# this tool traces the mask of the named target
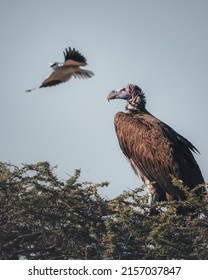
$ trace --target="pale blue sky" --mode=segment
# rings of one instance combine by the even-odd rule
[[[2,161],[9,161],[20,166],[23,163],[33,163],[47,160],[53,165],[58,165],[57,174],[60,179],[68,179],[67,174],[72,175],[77,167],[82,169],[81,180],[97,182],[106,181],[112,182],[107,190],[102,190],[103,195],[114,197],[129,188],[133,189],[143,183],[134,174],[119,147],[114,129],[113,119],[116,112],[125,108],[125,101],[107,103],[106,96],[110,90],[119,88],[129,83],[135,83],[143,89],[147,98],[147,109],[158,118],[165,122],[193,143],[202,154],[196,157],[206,181],[208,181],[207,161],[208,155],[207,143],[208,133],[207,127],[208,117],[207,101],[208,97],[208,31],[208,1],[198,0],[150,0],[106,1],[92,0],[33,0],[0,0],[1,70],[0,112],[1,122],[0,156]],[[95,77],[86,80],[72,79],[67,83],[56,87],[38,90],[28,94],[25,89],[39,86],[45,77],[50,74],[49,61],[63,61],[63,50],[69,46],[74,47],[86,57],[88,62],[87,69],[94,71]]]

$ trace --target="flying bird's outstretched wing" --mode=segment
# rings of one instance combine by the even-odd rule
[[[64,49],[66,50],[62,53],[64,54],[65,61],[63,65],[66,66],[83,66],[87,65],[86,58],[79,52],[74,49],[76,48],[71,49],[70,46],[68,49]]]
[[[66,74],[58,72],[59,71],[53,71],[50,76],[47,77],[42,83],[39,88],[53,86],[57,85],[61,83],[63,83],[67,81],[71,78],[72,74],[71,75],[67,73]]]
[[[46,78],[42,83],[40,87],[40,88],[45,87],[58,85],[58,84],[66,82],[73,76],[76,78],[89,78],[93,76],[95,74],[91,71],[79,68],[75,68],[77,69],[67,69],[69,70],[65,72],[67,73],[57,72],[59,71],[53,71],[51,75]]]
[[[62,63],[54,63],[50,64],[54,71],[45,79],[39,87],[40,88],[53,86],[66,82],[73,76],[76,78],[89,78],[93,76],[94,74],[92,71],[80,68],[80,66],[84,66],[88,64],[85,57],[79,52],[74,48],[73,49],[69,47],[68,49],[65,49],[64,53],[63,51],[65,61]],[[26,90],[26,92],[30,92],[37,88],[33,88],[33,89]]]

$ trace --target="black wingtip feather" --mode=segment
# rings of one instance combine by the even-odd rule
[[[85,63],[86,63],[86,58],[78,51],[74,48],[73,49],[69,47],[68,50],[66,47],[64,52],[63,50],[63,52],[65,60],[66,61],[70,59],[72,59],[78,62]]]

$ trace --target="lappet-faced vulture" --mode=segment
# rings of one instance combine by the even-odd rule
[[[204,184],[204,180],[201,172],[192,152],[198,152],[194,145],[166,124],[161,121],[148,112],[145,107],[146,103],[144,92],[137,86],[129,83],[127,86],[117,91],[113,90],[108,96],[108,100],[117,99],[122,99],[127,100],[125,111],[116,113],[114,121],[116,133],[118,138],[119,144],[125,156],[126,156],[135,172],[140,176],[146,185],[149,196],[149,204],[151,205],[157,199],[158,201],[175,200],[185,200],[186,196],[181,189],[173,185],[172,180],[172,176],[182,181],[184,185],[191,189],[200,184]],[[204,187],[196,188],[196,194],[200,196],[204,193]]]

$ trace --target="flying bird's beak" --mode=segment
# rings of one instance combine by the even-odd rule
[[[113,90],[108,94],[107,99],[109,101],[116,98],[117,96],[117,91]]]

